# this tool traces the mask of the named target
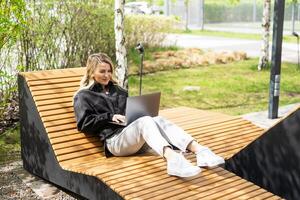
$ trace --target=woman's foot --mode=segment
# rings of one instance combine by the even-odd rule
[[[202,170],[198,167],[193,165],[189,161],[185,159],[185,157],[181,154],[175,153],[177,154],[171,157],[171,158],[167,160],[167,172],[169,175],[181,177],[189,177],[194,176],[200,173],[201,171]]]
[[[208,148],[196,153],[197,162],[197,166],[202,167],[212,167],[220,165],[225,163],[224,159],[221,157],[215,154],[209,149]]]

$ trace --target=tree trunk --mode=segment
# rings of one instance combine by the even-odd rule
[[[185,23],[185,30],[188,31],[189,30],[188,26],[189,18],[189,0],[185,0],[184,2],[186,11],[185,14],[186,18]]]
[[[261,53],[260,60],[259,58],[258,70],[261,70],[267,67],[269,60],[269,43],[270,31],[271,5],[271,0],[264,0],[263,18],[262,22],[263,32],[262,44]]]
[[[116,60],[116,66],[115,73],[117,80],[118,84],[125,89],[128,89],[128,75],[127,58],[127,54],[125,46],[124,25],[124,8],[125,0],[115,0],[115,17],[114,24],[115,32]]]

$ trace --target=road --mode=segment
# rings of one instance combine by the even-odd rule
[[[246,52],[248,57],[259,57],[260,53],[261,45],[262,41],[255,40],[240,39],[230,38],[215,37],[205,36],[198,36],[187,34],[168,34],[167,36],[166,45],[173,45],[175,44],[180,47],[187,48],[198,48],[206,50],[210,50],[218,52],[223,51],[242,51]],[[291,43],[283,43],[282,48],[282,61],[296,63],[298,62],[297,49],[297,44]],[[270,53],[273,46],[270,41]]]

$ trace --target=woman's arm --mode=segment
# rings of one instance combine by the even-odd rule
[[[95,99],[91,96],[89,96],[85,94],[79,93],[75,96],[74,101],[74,109],[77,125],[77,129],[82,132],[90,134],[97,134],[106,125],[108,121],[112,121],[113,116],[113,112],[112,114],[109,109],[104,106],[100,113],[100,110],[96,112],[95,109],[95,105],[89,100],[91,99]]]
[[[77,120],[77,126],[78,130],[83,132],[86,133],[92,133],[94,134],[99,132],[101,128],[102,127],[107,124],[108,121],[112,121],[113,114],[106,112],[108,113],[97,114],[99,115],[93,114],[92,114],[84,116]]]

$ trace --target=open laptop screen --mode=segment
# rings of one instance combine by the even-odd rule
[[[123,123],[111,122],[111,123],[125,126],[131,123],[137,119],[144,116],[149,116],[154,117],[158,115],[160,102],[160,98],[161,94],[160,92],[156,92],[156,93],[145,94],[140,96],[136,96],[128,97],[126,106],[125,123]]]

